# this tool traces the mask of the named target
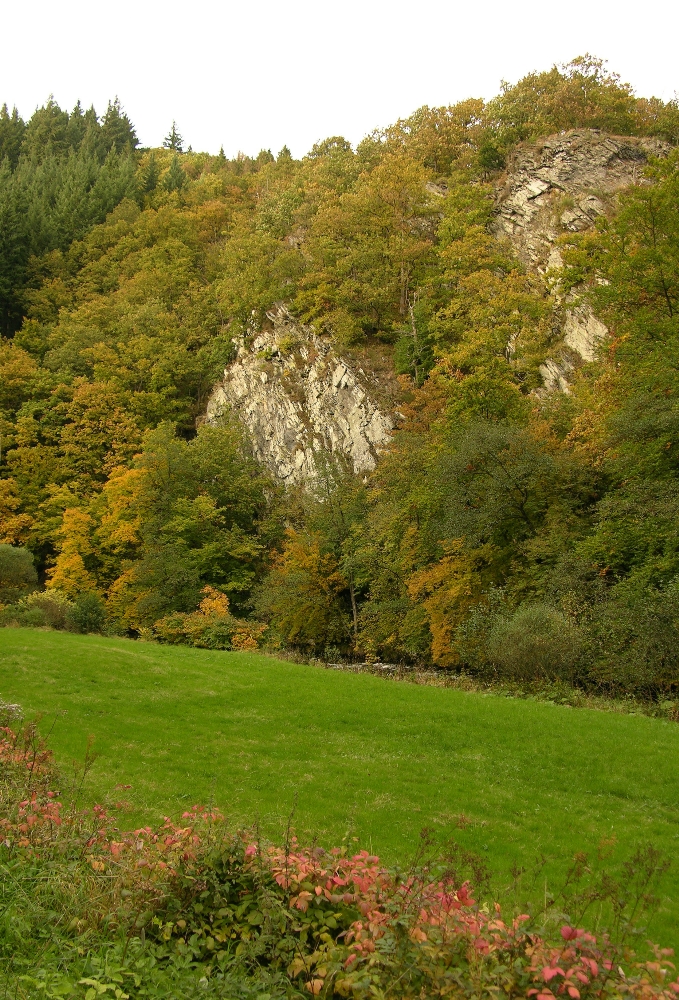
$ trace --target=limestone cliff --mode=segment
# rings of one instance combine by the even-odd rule
[[[373,397],[379,390],[375,377],[337,354],[328,339],[317,336],[312,329],[296,322],[284,306],[280,305],[268,314],[269,327],[239,343],[237,359],[226,369],[223,381],[216,386],[208,402],[206,420],[214,423],[227,408],[236,413],[248,431],[255,455],[286,483],[296,483],[316,476],[315,456],[322,451],[346,456],[357,473],[374,468],[377,453],[388,443],[393,424],[393,418],[379,408]]]

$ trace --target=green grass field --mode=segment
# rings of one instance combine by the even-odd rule
[[[328,847],[350,836],[389,861],[407,859],[415,850],[421,828],[429,826],[487,857],[500,882],[514,862],[528,867],[541,851],[553,859],[546,871],[555,880],[578,849],[595,853],[600,840],[617,838],[611,865],[630,854],[636,843],[651,841],[673,857],[679,853],[679,726],[671,722],[386,681],[372,676],[338,673],[249,654],[213,652],[38,630],[4,629],[0,631],[0,697],[20,703],[28,714],[40,711],[61,764],[82,758],[89,733],[99,754],[84,793],[89,800],[130,802],[120,822],[127,827],[176,814],[194,803],[216,802],[236,823],[258,821],[265,835],[280,839],[295,802],[294,826],[301,839],[316,838]],[[661,944],[679,946],[679,857],[663,886],[663,905],[648,931]]]

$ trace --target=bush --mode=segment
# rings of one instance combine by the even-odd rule
[[[17,547],[2,543],[0,547],[0,604],[10,604],[15,602],[28,591],[36,587],[38,580],[32,555],[25,547]]]
[[[583,652],[584,640],[580,629],[562,612],[545,603],[522,604],[511,616],[498,616],[490,628],[487,646],[488,658],[497,668],[499,673],[512,680],[529,681],[544,679],[573,681],[576,666]]]
[[[599,607],[593,619],[592,630],[594,646],[593,678],[598,686],[611,692],[629,694],[652,699],[672,696],[679,688],[679,579],[675,578],[663,589],[644,587],[637,590],[619,585],[611,599]]]
[[[176,612],[157,621],[153,628],[154,635],[163,641],[175,644],[187,644],[202,648],[225,650],[250,650],[258,648],[259,640],[266,627],[262,624],[249,622],[236,618],[230,614],[228,596],[207,585],[202,591],[205,596],[196,611],[191,613]]]
[[[43,623],[55,629],[65,629],[67,617],[73,606],[69,598],[62,591],[56,590],[37,591],[29,595],[21,601],[20,605],[26,609],[27,613],[38,611],[43,615]],[[26,613],[22,622],[26,624]]]
[[[106,616],[104,601],[95,593],[87,592],[79,595],[72,606],[65,612],[65,627],[70,631],[83,634],[101,632]]]

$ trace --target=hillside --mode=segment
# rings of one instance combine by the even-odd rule
[[[3,623],[59,625],[217,648],[286,648],[327,658],[379,658],[531,684],[558,681],[603,693],[672,702],[677,697],[679,594],[676,367],[679,255],[678,104],[638,96],[600,61],[584,57],[505,86],[495,99],[420,110],[352,146],[339,136],[319,143],[300,161],[284,150],[234,158],[183,151],[174,131],[163,149],[139,150],[132,122],[115,101],[100,121],[94,110],[63,112],[52,100],[26,123],[5,108],[0,116],[3,340],[0,345],[0,505]]]

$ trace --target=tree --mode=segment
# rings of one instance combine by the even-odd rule
[[[175,191],[181,191],[184,186],[189,182],[186,174],[180,165],[179,156],[175,153],[171,161],[170,167],[166,174],[163,182],[166,190],[170,192]]]
[[[6,158],[12,170],[17,165],[26,129],[26,125],[19,115],[15,106],[10,115],[7,104],[5,103],[0,110],[0,163]]]
[[[64,512],[62,523],[58,533],[59,551],[55,565],[48,573],[48,588],[57,590],[73,598],[84,593],[96,593],[97,588],[96,579],[93,570],[96,562],[96,558],[92,535],[94,527],[94,520],[88,512],[77,508],[67,508]]]
[[[433,232],[427,229],[426,220],[433,215],[434,209],[425,186],[426,176],[421,166],[402,155],[387,156],[373,171],[363,173],[353,189],[323,205],[313,219],[305,245],[309,268],[301,283],[296,304],[306,319],[319,322],[343,344],[360,340],[370,333],[389,333],[407,316],[410,291],[422,281],[432,256]]]
[[[138,139],[133,124],[123,110],[117,95],[113,102],[109,102],[101,124],[101,143],[107,154],[112,149],[119,153],[127,149],[134,149],[138,144]]]
[[[163,146],[177,153],[183,152],[183,138],[176,127],[176,123],[173,119],[171,130],[170,131],[163,141]]]
[[[0,543],[0,603],[13,603],[23,595],[37,586],[37,575],[31,553],[25,548]]]
[[[27,125],[21,152],[27,157],[40,160],[49,155],[61,155],[68,152],[71,147],[69,131],[69,116],[67,112],[62,110],[51,94],[46,104],[36,110]]]
[[[502,93],[487,105],[486,118],[504,151],[514,142],[572,128],[597,128],[620,135],[636,134],[636,102],[631,86],[621,81],[619,76],[606,70],[604,61],[588,54],[576,58],[562,67],[553,66],[549,71],[529,74],[514,85],[503,83]]]
[[[263,540],[270,528],[266,524],[268,479],[256,462],[245,455],[240,430],[229,423],[221,427],[202,426],[196,438],[188,444],[177,438],[171,425],[164,424],[147,434],[142,453],[136,458],[132,472],[115,471],[103,491],[99,512],[101,520],[100,536],[105,550],[117,553],[118,577],[109,588],[110,613],[131,628],[148,627],[170,612],[192,612],[199,602],[202,588],[208,585],[230,594],[237,609],[256,580],[263,557]]]
[[[17,484],[13,478],[2,478],[0,482],[0,543],[12,545],[19,545],[27,540],[34,520],[31,516],[25,513],[19,513],[21,501],[17,491]]]
[[[343,607],[341,596],[347,589],[347,582],[333,553],[323,551],[323,540],[321,536],[298,532],[288,529],[283,550],[275,559],[273,567],[266,579],[258,597],[257,606],[259,612],[270,621],[273,630],[285,644],[313,651],[322,651],[327,644],[346,645],[351,635],[348,615]]]
[[[144,193],[152,193],[157,187],[160,175],[160,169],[154,151],[150,152],[146,165],[142,172],[142,184]]]

